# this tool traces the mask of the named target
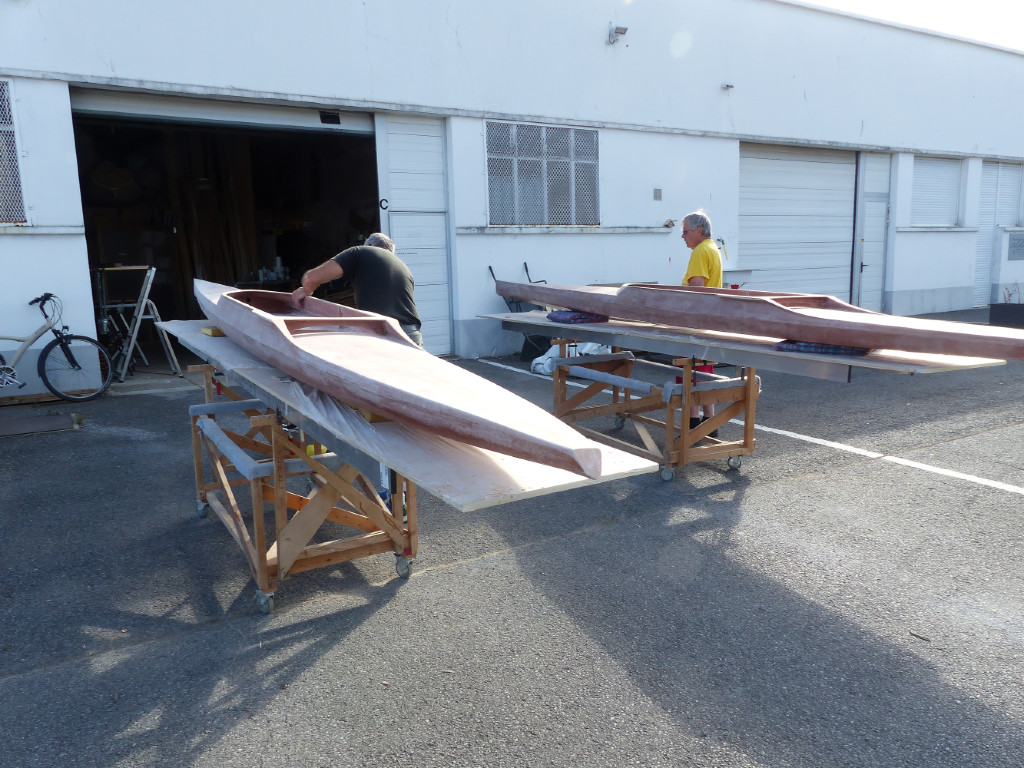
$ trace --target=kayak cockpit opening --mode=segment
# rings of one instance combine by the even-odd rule
[[[394,336],[393,330],[385,319],[374,317],[307,317],[284,318],[284,322],[288,332],[294,335],[313,333],[372,333],[382,336]]]
[[[285,316],[300,313],[299,309],[289,301],[285,299],[287,295],[281,294],[276,295],[261,291],[239,291],[231,294],[231,297],[253,308],[268,314]]]

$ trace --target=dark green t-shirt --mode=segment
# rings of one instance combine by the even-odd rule
[[[354,290],[355,302],[358,308],[394,318],[402,325],[420,329],[421,325],[414,299],[414,282],[412,274],[404,262],[387,249],[364,245],[349,248],[332,258],[342,267],[343,278],[350,281]]]

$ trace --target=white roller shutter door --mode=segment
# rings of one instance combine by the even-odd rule
[[[77,115],[97,115],[164,120],[192,124],[206,123],[249,126],[276,129],[296,129],[365,134],[372,134],[374,130],[373,117],[370,113],[327,110],[332,122],[325,122],[322,111],[318,109],[186,97],[72,88],[70,93],[72,110]]]
[[[856,168],[856,154],[852,152],[743,144],[740,149],[739,249],[742,269],[752,271],[751,279],[744,287],[768,290],[826,293],[845,299],[850,298]]]
[[[397,254],[409,267],[415,279],[415,299],[422,323],[423,346],[434,355],[450,355],[452,346],[449,274],[447,203],[445,164],[444,125],[441,119],[398,116],[376,116],[379,185],[382,201],[382,226],[395,241]]]
[[[1017,225],[1020,214],[1022,179],[1024,175],[1024,165],[985,160],[983,165],[978,238],[977,238],[973,300],[973,307],[986,307],[992,302],[992,264],[996,256],[997,228]]]

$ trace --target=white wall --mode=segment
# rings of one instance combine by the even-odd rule
[[[30,224],[35,227],[83,227],[83,217],[77,170],[77,159],[71,122],[68,89],[65,83],[52,81],[19,79],[12,82],[13,110],[16,124],[26,213]]]
[[[677,284],[681,281],[690,254],[681,238],[681,219],[685,214],[702,207],[711,216],[715,238],[722,237],[730,245],[736,242],[738,230],[737,190],[739,169],[738,141],[604,129],[599,135],[601,227],[593,228],[569,228],[556,234],[540,234],[545,228],[503,228],[479,234],[468,230],[487,226],[488,214],[484,120],[453,118],[450,122],[452,165],[452,213],[457,235],[453,256],[457,298],[456,353],[466,357],[510,352],[522,339],[516,334],[500,332],[495,321],[478,319],[477,315],[507,311],[503,300],[496,295],[488,266],[492,267],[499,280],[526,281],[523,263],[528,263],[531,278],[566,284],[607,283],[643,280]],[[662,201],[654,201],[653,188],[662,189]],[[731,260],[726,268],[737,268]],[[673,219],[673,227],[663,225]]]
[[[524,260],[534,277],[566,282],[679,281],[687,254],[677,233],[657,230],[664,221],[703,206],[729,247],[728,272],[744,268],[737,244],[738,141],[903,151],[896,165],[886,295],[890,312],[939,311],[969,306],[971,243],[966,232],[922,233],[900,231],[900,217],[908,216],[914,152],[1023,159],[1021,100],[1009,98],[1024,80],[1023,55],[768,0],[625,2],[621,0],[522,0],[511,7],[493,0],[396,0],[377,2],[298,0],[284,7],[266,0],[157,4],[110,0],[71,5],[61,0],[19,0],[0,4],[0,75],[16,78],[15,114],[26,154],[24,182],[29,215],[47,238],[29,246],[31,236],[0,234],[0,263],[8,276],[0,295],[8,304],[45,251],[47,290],[63,291],[75,329],[91,327],[86,260],[66,84],[237,100],[450,116],[456,352],[469,355],[501,351],[514,340],[475,315],[502,308],[485,267],[492,265],[501,278],[521,279]],[[546,235],[470,233],[487,223],[483,122],[487,117],[591,126],[601,129],[601,222],[599,232]],[[629,27],[619,43],[607,45],[608,23]],[[663,202],[652,201],[654,187],[663,189]]]
[[[891,308],[887,311],[899,315],[913,315],[967,309],[971,307],[974,266],[973,259],[977,232],[968,229],[941,231],[922,229],[897,230],[895,241],[897,257],[891,260],[888,275],[891,280],[890,298]]]
[[[982,162],[978,157],[963,161],[961,169],[960,211],[957,225],[948,227],[916,227],[912,223],[914,156],[908,153],[900,153],[893,157],[891,197],[893,204],[890,226],[884,308],[888,312],[900,315],[926,314],[969,309],[973,306],[973,295],[981,190]],[[999,263],[993,262],[993,281],[997,279]]]
[[[396,0],[373,3],[297,0],[286,7],[267,1],[210,3],[193,0],[162,4],[107,0],[72,5],[61,0],[22,0],[0,4],[0,73],[38,73],[55,78],[153,90],[369,106],[524,116],[753,137],[1019,157],[1020,100],[1007,99],[1024,79],[1024,56],[769,0],[733,0],[624,3],[620,0],[521,0],[513,7],[495,0]],[[616,45],[606,44],[609,22],[629,27]],[[999,120],[978,120],[978,114],[998,114]]]
[[[0,303],[2,307],[0,333],[6,336],[27,337],[44,322],[37,306],[29,306],[29,301],[47,292],[57,295],[63,303],[62,324],[69,326],[73,333],[95,338],[95,326],[84,237],[63,235],[13,236],[0,234],[0,265],[5,277],[0,284]],[[0,399],[13,395],[24,396],[47,392],[36,372],[38,353],[54,337],[48,333],[38,340],[22,358],[16,368],[19,380],[27,384],[23,389],[0,389]],[[16,342],[0,339],[0,350],[9,363],[20,344]]]
[[[0,304],[3,308],[0,334],[25,337],[43,322],[37,308],[28,306],[29,301],[45,292],[55,293],[64,303],[64,322],[77,334],[96,336],[84,228],[67,84],[55,81],[16,79],[11,83],[25,206],[30,227],[0,226],[0,268],[4,277],[0,284]],[[35,373],[35,354],[28,354],[18,366],[19,379],[30,384],[17,394],[24,395],[44,390]],[[0,349],[6,356],[18,346],[12,342],[0,340]],[[51,337],[40,339],[33,349],[37,352]]]

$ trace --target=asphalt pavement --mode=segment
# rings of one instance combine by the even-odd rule
[[[388,553],[293,576],[281,583],[272,614],[259,613],[244,558],[215,516],[197,517],[187,407],[203,398],[195,383],[162,373],[139,373],[94,402],[3,406],[0,419],[75,413],[79,428],[0,438],[0,764],[8,768],[331,766],[602,766],[976,768],[1024,765],[1024,592],[1020,557],[1024,547],[1024,363],[913,377],[857,371],[848,385],[763,372],[756,449],[736,472],[720,461],[689,465],[667,483],[653,473],[464,514],[421,494],[419,552],[411,579],[399,579]],[[525,364],[506,359],[455,362],[548,407],[551,381],[511,369]]]

